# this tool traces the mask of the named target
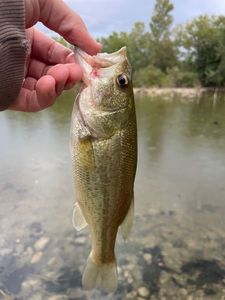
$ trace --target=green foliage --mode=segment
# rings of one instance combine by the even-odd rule
[[[133,82],[134,86],[141,87],[146,87],[150,86],[161,87],[165,85],[166,75],[159,69],[155,67],[150,65],[150,66],[143,68],[134,73],[133,80]]]
[[[182,70],[177,66],[176,66],[167,71],[167,82],[169,86],[174,87],[195,87],[200,85],[198,78],[198,74],[195,72],[186,70]]]
[[[145,32],[145,28],[144,23],[138,22],[133,25],[132,31],[129,33],[124,32],[118,33],[114,32],[108,37],[99,39],[103,46],[103,52],[108,52],[108,53],[116,51],[122,47],[127,45],[129,59],[132,65],[134,70],[137,70],[145,66],[149,63],[149,33]]]
[[[225,16],[212,16],[202,15],[183,25],[172,28],[173,24],[173,19],[172,14],[174,7],[170,0],[155,0],[155,6],[147,31],[143,22],[136,22],[133,26],[130,32],[114,32],[109,36],[98,39],[103,45],[103,52],[110,53],[116,51],[122,47],[127,45],[129,59],[132,65],[134,73],[133,80],[135,86],[153,86],[162,87],[166,86],[175,87],[210,86],[219,87],[225,85]],[[54,37],[56,41],[69,48],[69,44],[61,37]]]
[[[151,33],[153,42],[158,42],[171,39],[170,38],[170,28],[172,24],[173,20],[173,19],[170,13],[171,13],[174,8],[173,4],[169,2],[171,1],[169,0],[157,0],[155,6],[153,15],[151,19],[150,26]]]
[[[200,83],[204,86],[220,86],[224,85],[225,81],[225,35],[225,17],[221,16],[216,17],[212,16],[203,15],[196,18],[192,21],[179,28],[177,34],[179,41],[180,45],[185,49],[185,56],[184,54],[185,64],[187,65],[198,74],[199,79]]]
[[[128,46],[129,57],[132,63],[132,65],[134,69],[134,71],[139,70],[139,69],[144,67],[150,63],[150,44],[149,33],[145,31],[145,28],[144,23],[138,22],[136,23],[135,23],[129,36],[128,42],[127,46]]]
[[[174,7],[170,0],[157,0],[154,9],[153,15],[150,22],[150,28],[151,50],[151,64],[158,68],[164,72],[169,68],[171,68],[177,64],[177,58],[178,52],[176,46],[174,42],[171,38],[172,34],[171,31],[171,27],[173,22],[173,18],[171,14]]]
[[[107,38],[100,39],[103,44],[103,50],[107,52],[114,52],[126,44],[129,54],[129,58],[134,70],[134,85],[139,86],[170,86],[174,87],[209,86],[224,86],[225,82],[225,16],[211,16],[203,15],[196,18],[186,24],[178,26],[172,30],[173,19],[171,14],[174,8],[173,4],[168,0],[156,0],[154,11],[150,22],[149,33],[145,28],[144,24],[140,22],[135,23],[130,33],[123,32],[119,33],[114,32]]]
[[[141,69],[134,73],[133,82],[134,86],[139,87],[146,87],[150,86],[157,87],[195,87],[199,86],[198,75],[199,74],[189,71],[183,71],[176,66],[171,69],[169,69],[167,73],[162,72],[160,69],[150,65],[150,66]]]
[[[108,53],[117,51],[119,49],[124,46],[128,46],[128,42],[129,38],[128,37],[128,33],[124,32],[116,33],[118,32],[114,32],[106,38],[103,38],[99,39],[99,42],[102,43],[103,46],[102,51],[104,52],[108,52]]]
[[[157,44],[152,43],[151,52],[151,56],[150,58],[151,64],[163,71],[165,74],[168,68],[169,69],[178,64],[178,58],[177,60],[178,52],[172,40],[165,40]]]

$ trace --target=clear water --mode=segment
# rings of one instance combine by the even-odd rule
[[[148,299],[225,299],[225,126],[225,102],[222,96],[213,103],[212,96],[208,95],[194,101],[141,98],[136,99],[138,126],[138,168],[135,186],[136,212],[133,230],[128,242],[124,243],[119,235],[116,249],[119,267],[118,271],[119,285],[117,292],[112,295],[107,295],[99,291],[85,292],[81,289],[81,274],[90,250],[90,243],[88,230],[78,233],[73,230],[71,220],[74,198],[69,148],[69,136],[70,118],[73,102],[73,95],[69,93],[63,95],[54,107],[39,113],[31,114],[7,111],[0,114],[0,299],[62,299],[137,299],[141,296]]]

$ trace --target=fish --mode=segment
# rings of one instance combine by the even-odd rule
[[[135,106],[132,82],[132,69],[127,57],[127,50],[125,46],[113,53],[100,53],[94,56],[89,55],[76,46],[74,51],[76,60],[83,70],[83,84],[74,104],[71,121],[70,143],[72,162],[73,175],[76,197],[72,221],[76,230],[80,230],[88,226],[90,231],[92,248],[83,274],[82,281],[83,289],[88,290],[99,288],[109,293],[116,290],[118,284],[117,273],[117,266],[115,252],[115,243],[119,227],[124,239],[127,240],[132,226],[134,215],[134,184],[137,162],[137,131]]]

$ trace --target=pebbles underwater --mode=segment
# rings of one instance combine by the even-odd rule
[[[0,269],[0,299],[8,300],[13,299],[48,299],[52,300],[91,299],[190,299],[222,299],[225,295],[225,254],[224,250],[225,244],[225,234],[220,231],[208,232],[202,232],[197,241],[192,238],[196,234],[178,223],[175,213],[168,223],[168,216],[160,212],[152,216],[146,215],[136,218],[136,225],[130,241],[125,244],[121,239],[117,248],[118,258],[118,268],[119,286],[117,291],[112,295],[105,294],[100,291],[86,292],[81,289],[81,276],[86,253],[90,248],[89,236],[85,233],[76,235],[72,229],[66,232],[64,236],[57,235],[53,236],[45,235],[41,232],[35,242],[32,235],[27,239],[23,236],[16,242],[11,252],[6,248],[7,241],[1,246]],[[155,237],[155,244],[148,243],[148,237]],[[149,229],[146,234],[146,223]],[[1,232],[1,241],[4,240]]]
[[[69,122],[73,99],[70,95],[71,100],[65,99],[49,110],[40,115],[26,116],[13,112],[6,112],[4,118],[0,120],[0,136],[6,129],[8,148],[4,145],[0,179],[0,299],[9,300],[141,300],[184,300],[220,300],[225,299],[225,207],[224,203],[225,195],[224,181],[225,175],[225,137],[224,104],[214,108],[212,113],[210,104],[194,104],[144,100],[138,99],[137,106],[139,133],[139,161],[136,185],[136,207],[134,225],[129,239],[125,244],[119,234],[116,250],[118,262],[118,290],[113,294],[105,294],[98,290],[90,292],[82,290],[81,277],[90,248],[90,238],[87,230],[76,233],[72,226],[73,192],[68,145]],[[17,149],[21,157],[14,160],[13,145],[22,139]],[[218,120],[220,125],[214,126],[212,120]],[[17,128],[16,132],[9,128]]]

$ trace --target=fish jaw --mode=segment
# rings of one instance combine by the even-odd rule
[[[81,66],[83,70],[83,80],[84,84],[82,88],[81,95],[79,102],[80,113],[84,121],[92,131],[95,137],[104,138],[112,136],[117,130],[125,126],[126,126],[129,115],[132,109],[133,101],[133,91],[131,77],[131,67],[126,56],[127,54],[125,46],[119,50],[111,54],[101,53],[95,56],[90,56],[79,48],[75,48],[75,54],[76,60]],[[118,86],[117,79],[119,75],[124,73],[129,81],[128,87],[122,89]]]
[[[78,47],[74,47],[75,60],[81,67],[83,71],[83,75],[82,79],[84,83],[86,86],[90,85],[91,81],[97,78],[99,78],[105,76],[110,77],[113,73],[115,70],[116,65],[120,64],[121,63],[125,60],[126,60],[127,55],[127,51],[126,47],[123,47],[119,50],[113,53],[107,54],[109,53],[98,53],[97,55],[93,56],[90,55],[85,52],[79,48]],[[103,71],[104,68],[104,73]]]

